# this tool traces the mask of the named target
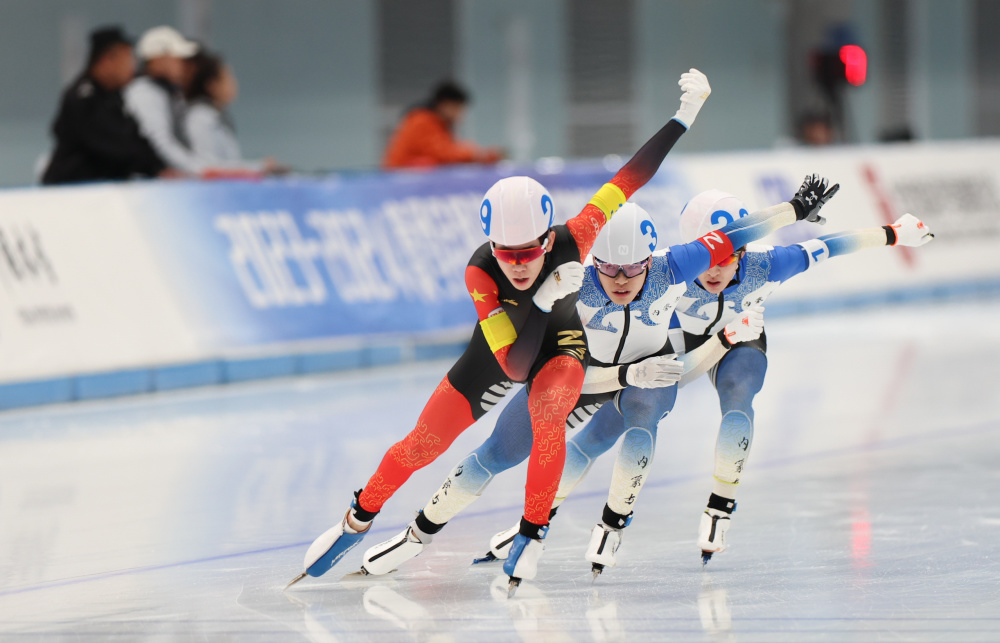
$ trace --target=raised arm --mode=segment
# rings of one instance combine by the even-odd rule
[[[769,207],[735,220],[719,230],[708,233],[692,242],[671,247],[667,258],[681,280],[692,281],[700,274],[733,254],[735,250],[764,237],[782,227],[800,220],[819,222],[826,221],[819,214],[820,209],[839,191],[839,183],[829,188],[827,179],[815,174],[806,177],[796,194],[790,201]]]
[[[701,107],[711,92],[707,77],[694,68],[682,75],[678,83],[683,91],[680,108],[672,119],[647,141],[610,181],[603,186],[577,216],[566,223],[578,245],[581,258],[588,254],[600,230],[618,208],[628,200],[634,192],[649,181],[656,172],[667,154],[680,137],[693,123]]]
[[[928,226],[912,214],[906,213],[891,225],[847,231],[826,235],[797,244],[805,253],[809,267],[826,259],[848,254],[870,248],[886,246],[897,246],[918,247],[930,242],[934,237]]]

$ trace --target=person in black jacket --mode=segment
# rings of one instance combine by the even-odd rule
[[[106,180],[122,180],[137,176],[159,176],[167,167],[141,133],[135,120],[124,111],[122,90],[132,79],[135,73],[132,43],[118,27],[105,27],[90,33],[91,48],[86,69],[65,91],[52,130],[56,139],[56,147],[41,180],[44,185]]]

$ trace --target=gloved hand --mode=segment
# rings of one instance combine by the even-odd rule
[[[753,305],[748,308],[738,317],[725,326],[722,332],[730,346],[742,342],[751,341],[759,338],[764,328],[764,307],[760,305]]]
[[[688,72],[682,74],[678,84],[684,92],[681,98],[681,105],[673,118],[679,121],[689,129],[695,120],[703,104],[712,91],[705,74],[692,67]]]
[[[652,356],[629,366],[626,373],[626,380],[629,385],[644,389],[664,387],[676,384],[682,378],[684,366],[682,362],[676,359],[676,355]]]
[[[790,201],[796,213],[796,220],[804,220],[821,224],[825,223],[826,219],[818,214],[820,210],[839,190],[840,186],[836,184],[827,189],[828,180],[816,173],[806,177],[799,189]]]
[[[934,237],[928,226],[912,214],[906,213],[895,221],[890,227],[895,232],[896,240],[893,246],[899,246],[918,247],[930,242]]]
[[[551,312],[554,302],[577,291],[581,288],[584,274],[584,268],[579,262],[571,261],[558,266],[545,280],[532,298],[535,305],[544,312]]]

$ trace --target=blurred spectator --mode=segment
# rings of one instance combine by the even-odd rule
[[[202,52],[191,59],[193,71],[190,83],[186,91],[188,105],[184,120],[184,132],[192,150],[197,156],[214,163],[238,162],[243,159],[232,122],[225,108],[236,98],[238,91],[237,81],[230,68],[217,56]]]
[[[896,127],[884,130],[879,134],[879,141],[887,143],[900,142],[910,142],[916,139],[912,130],[909,125],[901,125]]]
[[[466,91],[455,83],[445,82],[436,87],[431,97],[424,105],[411,109],[403,118],[388,144],[383,163],[384,168],[426,167],[447,164],[476,162],[493,163],[504,157],[498,148],[482,148],[471,142],[455,140],[454,131],[462,119],[470,99]]]
[[[105,27],[90,33],[90,49],[86,69],[64,92],[52,129],[56,140],[55,149],[42,177],[43,184],[54,184],[103,180],[121,180],[135,176],[155,176],[165,169],[165,164],[142,135],[137,124],[124,110],[122,90],[132,79],[135,71],[132,44],[119,27]]]
[[[215,174],[220,175],[228,174],[222,169],[240,168],[258,172],[271,173],[285,170],[271,159],[260,161],[247,161],[242,158],[240,146],[227,108],[238,96],[238,84],[232,69],[218,56],[202,51],[191,59],[192,74],[186,93],[188,105],[184,120],[184,132],[192,150],[202,161],[216,167]]]
[[[834,143],[834,130],[831,118],[828,113],[817,111],[804,113],[799,119],[797,137],[801,144],[812,146],[825,146]]]
[[[138,121],[141,131],[149,140],[158,154],[172,170],[188,174],[199,174],[206,166],[188,147],[182,133],[184,106],[182,86],[186,78],[186,66],[184,61],[194,55],[198,48],[197,44],[187,40],[173,28],[166,26],[151,28],[141,37],[136,46],[136,51],[143,64],[141,74],[126,87],[124,94],[126,108]]]

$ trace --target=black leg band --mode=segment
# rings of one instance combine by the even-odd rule
[[[708,502],[708,508],[724,512],[725,513],[730,514],[735,510],[736,504],[735,500],[729,499],[712,493]]]
[[[376,517],[379,512],[377,511],[373,512],[365,510],[360,504],[360,495],[364,489],[360,489],[355,492],[354,511],[354,516],[357,521],[362,522],[370,522]]]
[[[438,533],[447,523],[441,524],[434,523],[427,518],[422,509],[417,515],[414,521],[418,529],[419,529],[424,533],[430,535]]]
[[[603,511],[602,520],[608,526],[618,529],[623,529],[630,521],[632,515],[632,511],[628,515],[623,515],[615,512],[606,504]]]
[[[539,540],[544,538],[548,528],[548,525],[540,525],[527,521],[523,516],[520,522],[519,533],[529,538]]]

